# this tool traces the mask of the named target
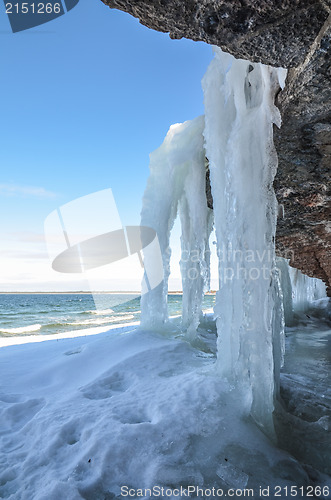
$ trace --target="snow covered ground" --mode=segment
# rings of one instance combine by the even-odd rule
[[[200,327],[201,342],[194,347],[176,333],[176,323],[162,334],[143,331],[136,326],[128,326],[91,336],[4,347],[0,348],[0,498],[15,500],[102,500],[116,498],[185,498],[188,487],[191,498],[210,498],[224,496],[259,498],[290,498],[289,491],[297,492],[297,498],[330,498],[331,478],[310,465],[303,465],[287,452],[279,449],[256,427],[244,409],[250,407],[239,392],[220,379],[215,370],[215,324],[207,317]],[[330,460],[330,390],[327,371],[330,367],[330,325],[321,312],[319,317],[302,319],[288,331],[288,352],[283,379],[287,403],[295,419],[302,418],[304,407],[311,416],[309,431],[312,443],[316,429],[322,432],[324,460]],[[315,398],[303,400],[296,389],[301,384]],[[297,423],[290,421],[285,436],[290,436]],[[324,410],[316,408],[316,398],[325,400]],[[299,451],[306,436],[300,434]],[[157,487],[151,495],[143,489]],[[312,354],[311,360],[308,354],[309,341]]]

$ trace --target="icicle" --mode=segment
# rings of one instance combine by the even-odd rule
[[[288,270],[291,282],[292,296],[293,308],[294,312],[305,312],[309,310],[313,301],[326,297],[326,287],[322,280],[316,278],[312,278],[305,275],[299,270],[288,266]]]
[[[182,250],[181,267],[183,286],[183,325],[191,338],[198,324],[205,283],[208,281],[209,266],[208,255],[208,240],[211,228],[210,217],[210,211],[207,207],[205,181],[205,160],[203,130],[204,126],[204,117],[199,117],[194,120],[171,126],[169,131],[162,145],[150,155],[150,175],[144,197],[141,218],[142,225],[150,226],[157,232],[163,257],[164,277],[164,283],[144,296],[141,303],[142,311],[142,326],[150,328],[160,328],[168,320],[167,299],[170,255],[169,240],[171,230],[179,207],[182,229]]]
[[[206,155],[209,160],[219,263],[219,291],[216,299],[215,314],[217,319],[218,341],[218,370],[237,387],[245,387],[247,395],[251,400],[251,412],[257,422],[269,432],[273,431],[272,415],[275,383],[274,378],[280,370],[274,364],[274,357],[280,363],[282,347],[279,336],[282,322],[280,302],[276,316],[274,312],[275,301],[278,293],[275,278],[275,263],[274,242],[276,222],[276,201],[272,185],[277,166],[277,159],[272,140],[273,122],[280,126],[280,113],[273,103],[275,94],[279,87],[279,82],[284,82],[285,70],[275,69],[241,60],[237,60],[215,47],[215,57],[208,69],[203,81],[205,101],[205,133]]]
[[[285,323],[288,327],[293,325],[294,317],[293,313],[298,312],[306,312],[311,306],[313,301],[326,297],[326,284],[321,280],[316,278],[312,278],[305,275],[299,270],[291,267],[288,260],[279,257],[276,262],[280,276],[280,280],[283,297],[283,302],[285,317]]]
[[[288,326],[292,326],[293,322],[293,311],[292,292],[292,288],[290,276],[289,272],[290,268],[287,260],[283,258],[277,256],[276,263],[277,267],[279,271],[281,290],[282,290],[282,299],[283,303],[285,324]]]
[[[183,291],[182,314],[182,324],[183,330],[187,332],[187,336],[193,340],[198,326],[204,292],[209,283],[210,278],[209,271],[209,238],[212,228],[212,211],[207,208],[205,180],[206,175],[205,168],[202,168],[201,159],[204,166],[204,149],[202,149],[203,157],[198,159],[201,161],[192,163],[189,175],[185,179],[183,196],[180,202],[180,216],[182,229],[181,244],[181,259],[180,264],[181,270]]]

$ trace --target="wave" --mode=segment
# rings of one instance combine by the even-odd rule
[[[1,333],[14,334],[21,334],[34,332],[39,331],[42,327],[42,325],[40,324],[32,324],[34,325],[23,326],[25,327],[13,328],[1,328],[0,331]]]
[[[70,322],[66,323],[67,325],[76,326],[84,326],[88,325],[90,326],[97,325],[101,325],[115,322],[120,321],[122,321],[134,319],[134,315],[126,315],[122,316],[119,316],[107,318],[93,319],[86,320],[84,321]]]
[[[96,310],[86,311],[90,314],[101,315],[111,314],[115,312],[111,309],[105,309],[103,310]]]
[[[119,315],[115,313],[109,317],[95,316],[89,319],[77,319],[77,321],[67,321],[63,319],[57,321],[41,324],[34,324],[21,327],[0,327],[0,336],[18,335],[33,334],[38,332],[38,335],[44,333],[67,332],[71,326],[77,329],[82,328],[87,329],[89,328],[102,327],[107,330],[107,326],[112,327],[110,326],[117,323],[130,322],[137,317],[133,314],[125,314]]]
[[[206,308],[201,311],[205,314],[214,314],[214,308],[212,307],[208,307],[210,308]]]
[[[129,314],[131,315],[118,316],[110,318],[109,319],[108,321],[111,322],[124,321],[128,320],[135,319],[135,316],[133,314]]]

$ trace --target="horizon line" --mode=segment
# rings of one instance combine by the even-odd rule
[[[135,291],[86,291],[80,290],[82,291],[0,291],[0,295],[3,294],[91,294],[89,295],[98,294],[128,294],[141,296],[141,292]],[[169,290],[167,294],[181,294],[184,292],[181,290]],[[205,295],[210,294],[215,294],[218,290],[210,290],[206,292],[205,291]]]

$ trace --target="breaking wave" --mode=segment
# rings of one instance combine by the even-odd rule
[[[25,327],[11,328],[1,328],[0,331],[1,333],[14,334],[22,334],[34,332],[39,331],[42,327],[42,325],[40,324],[32,324],[34,325],[23,326]]]

